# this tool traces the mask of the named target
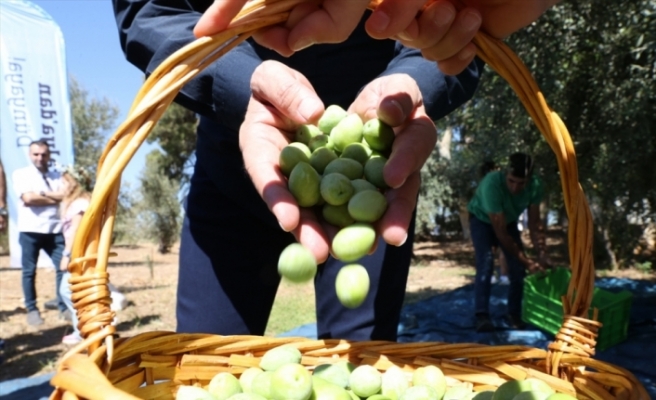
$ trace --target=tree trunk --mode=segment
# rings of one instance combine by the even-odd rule
[[[548,230],[549,215],[550,209],[550,202],[548,198],[548,197],[541,202],[540,207],[540,215],[545,231]]]
[[[615,271],[619,268],[619,264],[617,260],[617,257],[615,253],[612,249],[612,245],[609,232],[608,227],[605,226],[601,228],[602,237],[604,248],[609,258],[610,262],[611,270]]]
[[[562,232],[567,232],[569,229],[569,215],[567,215],[567,210],[564,205],[558,209],[558,226],[564,231]],[[565,240],[565,243],[567,243],[567,240]]]
[[[459,203],[459,217],[462,229],[463,235],[463,240],[469,241],[471,238],[471,234],[469,224],[469,214],[467,208],[467,202],[461,200]]]
[[[440,157],[450,160],[451,158],[451,153],[452,131],[452,127],[447,127],[442,138],[439,142],[438,145]]]

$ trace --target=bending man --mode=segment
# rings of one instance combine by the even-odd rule
[[[481,332],[494,331],[494,326],[489,316],[489,302],[494,259],[493,247],[500,246],[507,261],[510,281],[507,310],[507,322],[512,329],[521,329],[523,325],[521,317],[524,278],[526,270],[538,272],[548,265],[544,228],[540,220],[539,205],[543,196],[543,188],[538,178],[533,175],[533,160],[529,155],[522,153],[515,153],[510,156],[507,170],[490,172],[483,178],[469,204],[471,236],[475,251],[476,267],[475,290],[475,303],[476,331]],[[538,261],[532,260],[525,254],[517,225],[518,217],[528,208],[530,235],[534,246],[538,253]]]

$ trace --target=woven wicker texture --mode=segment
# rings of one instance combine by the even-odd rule
[[[228,336],[150,332],[130,338],[115,339],[107,270],[111,238],[122,171],[182,87],[200,71],[261,28],[285,21],[291,8],[304,0],[256,0],[248,3],[229,28],[218,34],[196,40],[172,55],[156,69],[138,92],[127,118],[108,142],[98,165],[97,180],[90,205],[76,234],[70,270],[73,299],[85,340],[64,355],[51,382],[56,388],[50,399],[173,399],[180,384],[206,384],[217,372],[226,371],[238,374],[249,366],[256,366],[266,350],[285,343],[294,343],[303,353],[302,363],[308,367],[345,358],[357,364],[369,364],[383,370],[394,364],[410,370],[431,363],[440,366],[451,383],[468,381],[476,391],[495,388],[507,380],[538,376],[558,391],[586,399],[649,399],[647,392],[629,371],[594,359],[595,340],[600,324],[588,314],[594,287],[594,266],[592,260],[592,219],[587,201],[579,183],[576,159],[573,143],[563,122],[549,107],[529,71],[513,52],[500,41],[479,32],[475,39],[479,56],[512,86],[557,158],[569,225],[568,240],[572,273],[568,291],[563,300],[566,315],[561,329],[547,350],[518,346],[491,346],[471,344],[322,341],[293,338],[282,339],[254,336]],[[374,8],[380,0],[372,0],[369,8]]]

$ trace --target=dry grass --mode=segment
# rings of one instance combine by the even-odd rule
[[[26,325],[21,284],[21,273],[20,269],[6,268],[9,264],[8,257],[2,256],[0,260],[0,335],[5,341],[4,362],[0,371],[0,381],[17,377],[23,377],[53,371],[57,360],[69,347],[61,343],[61,338],[72,330],[68,323],[58,319],[58,311],[45,310],[43,303],[54,297],[54,270],[50,268],[40,268],[37,272],[37,286],[38,306],[46,323],[38,328]],[[132,248],[120,247],[112,249],[120,254],[109,267],[110,279],[128,298],[129,304],[126,309],[118,312],[118,330],[121,336],[132,336],[138,333],[155,330],[175,330],[175,288],[177,281],[177,252],[165,255],[158,255],[152,246],[140,246]],[[154,258],[152,278],[147,262],[147,257]]]

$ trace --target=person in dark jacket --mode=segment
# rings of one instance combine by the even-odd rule
[[[363,29],[367,14],[344,43],[312,46],[287,58],[248,39],[206,68],[180,91],[175,101],[198,114],[196,162],[185,206],[186,212],[182,230],[177,301],[177,331],[222,334],[264,334],[280,279],[276,267],[280,252],[296,239],[312,250],[321,265],[315,279],[317,337],[359,340],[395,340],[410,262],[414,229],[414,209],[419,186],[419,170],[437,142],[434,121],[445,116],[473,96],[484,64],[476,58],[460,75],[447,76],[417,51],[390,40],[373,40]],[[329,236],[311,215],[297,207],[276,168],[279,153],[293,129],[303,123],[316,122],[327,105],[336,104],[367,119],[377,116],[394,126],[397,135],[384,177],[392,189],[388,192],[389,207],[380,224],[377,251],[360,260],[370,274],[371,288],[362,307],[347,310],[337,299],[334,286],[337,272],[343,264],[329,256]],[[128,60],[148,75],[173,52],[194,40],[193,28],[212,2],[208,0],[113,0],[121,44]]]

